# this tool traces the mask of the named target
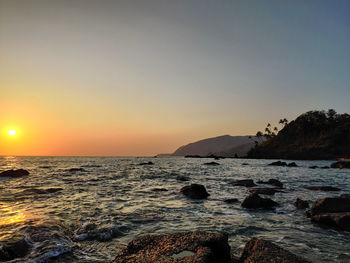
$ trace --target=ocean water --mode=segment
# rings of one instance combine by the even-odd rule
[[[250,237],[259,237],[272,241],[285,248],[314,262],[350,262],[350,233],[321,227],[312,223],[306,216],[304,210],[296,210],[292,201],[298,197],[311,203],[320,198],[350,193],[350,169],[309,169],[309,165],[329,166],[332,161],[294,161],[300,166],[295,168],[266,166],[271,160],[227,159],[217,161],[220,166],[207,166],[202,164],[213,160],[207,159],[171,158],[123,158],[101,157],[0,157],[0,171],[21,168],[31,171],[29,176],[20,178],[0,178],[0,242],[24,236],[31,248],[27,254],[10,262],[107,262],[113,259],[124,245],[136,237],[147,234],[163,234],[191,230],[224,231],[228,233],[232,253],[239,254]],[[271,198],[281,204],[275,211],[249,210],[243,208],[239,205],[248,194],[246,187],[232,186],[228,182],[239,179],[267,180],[271,178],[276,178],[283,182],[286,189],[284,193],[277,193]],[[179,193],[180,188],[191,183],[204,184],[210,194],[207,200],[195,201],[186,198]],[[339,192],[310,191],[303,187],[313,185],[329,185],[338,187],[343,190]],[[240,202],[229,205],[223,201],[229,198],[238,198]],[[153,161],[154,165],[140,167],[139,163]],[[182,181],[178,176],[186,177],[190,181]]]

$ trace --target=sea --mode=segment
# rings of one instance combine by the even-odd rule
[[[296,209],[292,202],[297,198],[305,199],[311,204],[321,198],[350,194],[350,169],[310,169],[309,166],[329,166],[333,161],[295,161],[298,167],[279,167],[267,165],[275,160],[229,159],[216,160],[218,166],[210,166],[203,164],[214,160],[203,158],[199,159],[178,157],[153,158],[149,157],[0,157],[0,171],[23,168],[31,172],[28,176],[16,178],[0,178],[0,245],[22,237],[30,245],[30,249],[10,262],[110,262],[128,242],[143,235],[152,234],[164,234],[185,231],[201,230],[214,232],[221,231],[228,233],[232,254],[239,255],[250,237],[258,237],[271,241],[284,248],[313,262],[350,262],[350,233],[334,229],[325,228],[311,222],[304,210]],[[252,179],[256,182],[260,180],[279,179],[284,185],[284,191],[268,197],[281,204],[275,209],[270,211],[245,209],[241,207],[241,203],[248,194],[247,187],[229,185],[229,183],[240,179]],[[197,183],[205,186],[210,195],[206,200],[192,200],[185,197],[179,192],[181,188],[192,183]],[[334,186],[342,190],[337,192],[308,191],[305,186],[318,186],[320,185]],[[223,200],[236,198],[240,201],[229,205]],[[153,165],[139,165],[145,162],[153,162]]]

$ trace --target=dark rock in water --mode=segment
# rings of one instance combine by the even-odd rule
[[[318,168],[318,166],[309,166],[310,169],[314,169]]]
[[[18,235],[6,240],[0,241],[0,261],[8,261],[12,260],[16,258],[24,257],[28,252],[30,248],[29,244],[25,241],[25,237],[23,236]]]
[[[246,179],[242,180],[238,180],[234,182],[229,183],[233,185],[235,186],[239,186],[252,187],[256,186],[256,185],[252,179]]]
[[[350,194],[343,194],[339,197],[346,198],[350,199]]]
[[[209,195],[204,186],[199,184],[192,184],[181,188],[180,192],[186,196],[193,199],[204,199],[208,197]]]
[[[179,174],[176,178],[176,180],[181,181],[189,181],[190,179],[188,177],[180,175]]]
[[[268,184],[281,188],[283,188],[283,183],[276,179],[270,179],[267,181],[259,181],[256,183],[261,184]]]
[[[294,200],[294,204],[298,209],[302,209],[309,208],[309,205],[307,201],[297,198],[298,199]]]
[[[309,187],[304,187],[309,190],[320,191],[338,191],[342,190],[336,187],[328,186],[307,186]]]
[[[214,166],[221,165],[219,163],[215,162],[208,162],[203,164],[206,165]]]
[[[70,172],[85,172],[86,170],[82,168],[71,168],[67,170]]]
[[[187,232],[164,235],[147,235],[136,239],[130,242],[120,253],[114,260],[113,263],[153,263],[155,262],[164,263],[231,263],[230,248],[228,244],[228,238],[226,234],[218,233],[211,233],[198,231],[196,232]]]
[[[158,192],[169,191],[167,189],[163,188],[153,188],[152,191]]]
[[[88,223],[84,223],[81,227],[76,230],[75,235],[75,239],[79,241],[88,240],[108,241],[116,237],[124,235],[125,234],[121,231],[121,227],[115,224],[108,224],[100,226],[96,224],[91,222],[86,222]]]
[[[230,198],[232,199],[228,199],[224,200],[224,202],[230,204],[239,202],[238,201],[238,199],[236,198]]]
[[[269,195],[273,195],[277,192],[284,192],[280,190],[275,188],[255,188],[247,190],[251,193],[258,194]]]
[[[294,162],[292,162],[286,165],[289,167],[298,167],[298,165]]]
[[[46,194],[53,193],[63,190],[63,188],[49,188],[45,189],[31,188],[32,189],[27,189],[22,191],[21,193],[24,194]]]
[[[258,208],[269,209],[273,209],[273,207],[278,205],[278,203],[270,199],[266,198],[262,198],[257,194],[250,194],[249,196],[245,198],[241,205],[242,207],[247,208]]]
[[[140,166],[149,165],[154,165],[154,163],[150,161],[148,162],[143,162],[139,164]]]
[[[331,168],[327,166],[323,166],[323,167],[320,168],[322,169],[327,169]]]
[[[286,162],[276,161],[277,162],[273,162],[267,165],[271,166],[287,166],[287,163]]]
[[[337,161],[339,162],[332,163],[330,167],[331,168],[350,168],[350,161]]]
[[[311,209],[307,212],[308,216],[314,216],[319,214],[328,213],[335,213],[350,212],[350,198],[344,197],[335,197],[331,198],[325,198],[317,200],[313,205]]]
[[[335,227],[346,231],[350,231],[350,212],[345,212],[343,213],[331,213],[319,214],[311,217],[311,220],[314,222],[331,227]]]
[[[247,163],[242,163],[243,166],[248,165],[250,164]]]
[[[11,177],[15,178],[16,177],[20,177],[29,175],[29,172],[26,170],[22,169],[19,169],[15,170],[7,170],[0,173],[0,177]]]
[[[248,242],[246,243],[239,262],[242,263],[311,263],[303,258],[295,255],[288,251],[276,245],[271,242],[265,240],[253,238]]]

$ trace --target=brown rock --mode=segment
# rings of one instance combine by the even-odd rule
[[[307,201],[297,198],[294,202],[294,204],[298,209],[302,209],[309,208],[309,205]]]
[[[26,170],[22,169],[18,169],[16,170],[7,170],[0,173],[0,177],[20,177],[29,175],[29,172]]]
[[[249,196],[245,198],[241,205],[242,207],[249,208],[258,208],[269,209],[273,209],[273,207],[278,205],[278,203],[268,198],[262,198],[257,194],[250,194]]]
[[[311,263],[303,258],[295,255],[288,251],[268,241],[256,238],[252,238],[245,246],[240,261],[242,263]]]
[[[347,212],[343,213],[331,213],[319,214],[311,217],[311,220],[314,222],[332,227],[333,227],[339,228],[346,231],[350,231],[350,212]]]
[[[180,192],[186,196],[193,199],[204,199],[208,197],[209,195],[204,186],[199,184],[192,184],[181,188]]]
[[[332,163],[330,167],[331,168],[350,168],[350,161],[337,161],[339,162]]]
[[[113,261],[115,263],[184,263],[227,263],[231,262],[230,252],[230,248],[228,244],[228,239],[227,234],[202,232],[198,231],[199,232],[187,232],[165,235],[148,235],[135,239],[128,244]]]
[[[315,202],[312,207],[307,213],[310,216],[314,216],[319,214],[330,213],[335,213],[350,212],[350,198],[342,197],[335,197],[331,198],[328,198],[320,199]]]

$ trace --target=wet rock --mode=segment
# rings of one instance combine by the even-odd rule
[[[239,186],[252,187],[256,186],[256,185],[252,179],[246,179],[242,180],[238,180],[234,182],[229,183],[234,186]]]
[[[139,163],[140,166],[149,165],[154,165],[154,163],[150,161],[146,162]]]
[[[115,237],[122,236],[123,234],[120,227],[116,224],[107,224],[100,226],[96,224],[91,222],[86,222],[88,223],[85,223],[79,228],[75,231],[75,239],[79,241],[88,240],[108,241]]]
[[[179,174],[176,178],[176,180],[181,181],[189,181],[190,179],[188,177],[180,175]]]
[[[322,169],[327,169],[331,168],[327,166],[323,166],[323,167],[320,168]]]
[[[261,184],[268,184],[281,188],[283,188],[283,183],[276,179],[270,179],[267,181],[259,181],[256,183]]]
[[[280,190],[275,188],[255,188],[247,190],[251,193],[258,194],[269,195],[273,195],[277,192],[284,192]]]
[[[295,255],[288,251],[276,245],[271,242],[265,240],[253,238],[248,242],[247,242],[245,246],[239,262],[244,263],[311,263],[303,258]]]
[[[163,263],[173,263],[177,262],[186,263],[231,263],[230,248],[228,244],[228,238],[226,234],[218,233],[212,233],[196,231],[197,232],[187,232],[164,235],[147,235],[136,239],[130,242],[113,261],[115,263],[152,263],[156,262]]]
[[[338,187],[326,186],[307,186],[309,187],[305,187],[306,189],[316,191],[339,191],[342,189],[336,188]]]
[[[309,205],[307,201],[297,198],[298,199],[294,200],[294,204],[298,209],[302,209],[309,208]]]
[[[318,168],[318,166],[309,166],[310,169],[314,169]]]
[[[206,162],[208,163],[204,163],[204,165],[213,166],[221,165],[219,163],[215,162]]]
[[[0,173],[0,177],[13,177],[13,178],[26,176],[30,174],[29,173],[27,170],[23,169],[18,169],[16,170],[7,170]]]
[[[157,192],[169,191],[167,189],[163,188],[153,188],[152,191]]]
[[[70,172],[85,172],[86,170],[82,168],[71,168],[67,170]]]
[[[192,184],[181,188],[180,192],[186,196],[193,199],[204,199],[208,197],[209,195],[204,186],[199,184]]]
[[[267,165],[271,166],[287,166],[287,163],[286,162],[276,161],[277,162],[273,162]]]
[[[308,216],[314,216],[319,214],[330,213],[335,213],[350,212],[350,198],[344,197],[334,197],[330,198],[326,198],[320,199],[315,202],[312,207],[307,213]]]
[[[30,248],[29,244],[25,241],[25,237],[20,235],[18,235],[2,240],[0,240],[0,261],[9,261],[16,258],[24,257],[28,252]]]
[[[238,199],[236,198],[230,198],[232,199],[228,199],[224,200],[224,202],[230,204],[239,202],[238,201]]]
[[[294,162],[292,162],[286,165],[289,167],[298,167],[298,165]]]
[[[243,166],[250,165],[247,163],[242,163]]]
[[[330,168],[350,168],[350,161],[338,161],[336,162],[331,164]]]
[[[311,220],[314,222],[331,227],[335,227],[346,231],[350,231],[350,212],[346,212],[344,213],[329,213],[319,214],[311,217]]]
[[[250,194],[249,196],[245,198],[241,205],[242,207],[247,208],[253,208],[272,209],[276,206],[278,205],[278,203],[268,198],[262,198],[257,194]]]

